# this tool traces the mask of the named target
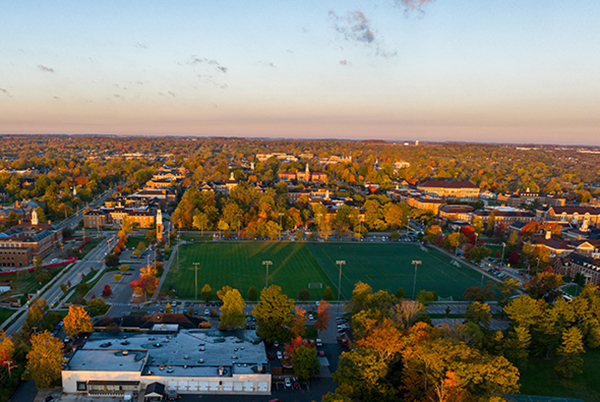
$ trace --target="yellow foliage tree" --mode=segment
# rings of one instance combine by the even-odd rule
[[[64,332],[71,336],[76,336],[82,333],[88,332],[92,332],[92,325],[91,320],[89,315],[82,306],[71,305],[69,308],[69,312],[64,319]]]
[[[58,339],[50,335],[47,330],[42,333],[36,334],[31,337],[31,349],[27,356],[26,376],[34,380],[37,388],[46,388],[51,386],[55,382],[61,378],[62,364],[61,364],[63,355],[62,350],[63,345]]]

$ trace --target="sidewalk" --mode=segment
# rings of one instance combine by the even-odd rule
[[[177,257],[177,253],[179,245],[183,245],[187,242],[180,240],[179,244],[176,244],[171,253],[169,260],[165,261],[163,268],[164,268],[163,273],[159,281],[158,286],[158,292],[152,296],[151,301],[156,301],[158,298],[158,294],[163,285],[168,273],[170,268],[173,263],[175,258]]]

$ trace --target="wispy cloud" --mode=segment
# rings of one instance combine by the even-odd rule
[[[376,31],[372,28],[371,23],[362,11],[350,11],[344,16],[338,16],[334,10],[329,10],[329,16],[334,24],[334,29],[341,34],[344,40],[355,43],[355,45],[362,45],[371,48],[376,55],[386,58],[396,56],[398,52],[388,50],[384,44],[382,39],[376,36]]]
[[[262,61],[258,61],[257,64],[266,66],[270,67],[275,68],[275,67],[274,63],[270,62]]]
[[[46,72],[54,73],[55,72],[53,68],[50,68],[40,64],[40,65],[37,66],[41,71]]]
[[[339,17],[332,9],[328,12],[330,17],[334,22],[334,26],[336,30],[343,35],[344,39],[354,41],[369,43],[375,41],[375,36],[371,28],[368,20],[361,11],[348,12],[345,17]]]
[[[135,47],[143,49],[147,49],[148,47],[147,45],[139,42],[135,42]]]
[[[209,75],[198,74],[197,76],[201,82],[205,83],[206,84],[210,84],[218,87],[222,89],[225,89],[229,87],[226,84],[220,83],[214,80],[213,76]]]
[[[395,0],[395,4],[408,10],[419,10],[423,7],[422,6],[433,2],[436,0]]]
[[[194,55],[192,55],[191,60],[187,63],[194,66],[202,64],[206,64],[211,66],[215,66],[216,69],[224,73],[227,73],[228,69],[228,67],[221,65],[218,61],[210,59],[198,57]]]
[[[158,95],[163,96],[167,96],[176,97],[176,94],[172,91],[167,91],[166,93],[160,92],[159,91]]]

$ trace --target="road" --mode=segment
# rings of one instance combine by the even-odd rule
[[[74,214],[61,223],[60,226],[62,229],[66,228],[70,228],[72,229],[76,227],[83,218],[84,208],[78,212]],[[116,191],[116,189],[106,191],[99,199],[98,199],[89,204],[89,208],[94,208],[101,204],[108,198],[112,196]]]
[[[102,242],[84,258],[76,262],[65,274],[61,273],[58,279],[53,284],[40,294],[41,298],[46,300],[50,305],[59,299],[63,294],[60,285],[69,281],[71,282],[71,286],[76,286],[81,280],[81,273],[89,274],[92,266],[97,270],[102,266],[104,257],[109,250],[114,246],[118,240],[115,235],[107,240]],[[27,314],[22,314],[5,332],[10,335],[20,330],[26,318]],[[28,305],[25,305],[17,311],[27,311]]]

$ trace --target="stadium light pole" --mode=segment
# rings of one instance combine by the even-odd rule
[[[197,271],[198,265],[201,263],[195,262],[193,264],[195,267],[195,300],[197,300],[197,289],[198,285],[197,280]]]
[[[339,272],[338,291],[338,302],[342,301],[341,300],[341,286],[342,268],[344,264],[345,266],[346,262],[345,260],[337,260],[336,263],[339,267]]]
[[[501,265],[504,265],[503,260],[504,260],[504,256],[506,243],[504,241],[502,244],[503,248],[502,252]]]
[[[266,283],[265,287],[268,288],[268,282],[269,270],[269,266],[273,264],[272,261],[268,260],[266,260],[261,263],[266,266]]]
[[[415,266],[415,270],[413,288],[413,300],[415,300],[416,292],[416,285],[417,271],[418,265],[421,265],[423,261],[419,260],[412,260],[412,264]]]

